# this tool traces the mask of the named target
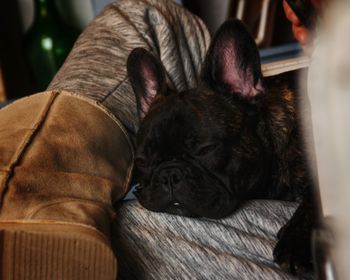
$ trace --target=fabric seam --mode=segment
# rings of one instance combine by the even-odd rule
[[[128,168],[126,176],[124,180],[123,186],[124,192],[128,192],[128,186],[131,180],[133,167],[134,157],[134,151],[133,146],[126,131],[124,127],[118,119],[106,108],[99,102],[80,95],[76,93],[65,91],[61,91],[61,94],[82,100],[96,107],[100,110],[102,111],[110,118],[114,121],[121,130],[128,144],[131,155],[131,163],[129,167]]]
[[[8,187],[8,183],[13,173],[15,167],[21,159],[35,136],[37,132],[45,121],[49,113],[50,109],[59,93],[58,91],[53,91],[49,93],[51,94],[50,98],[46,102],[46,103],[36,119],[32,127],[19,145],[16,151],[10,161],[8,166],[8,170],[6,173],[5,178],[1,187],[0,200],[0,205],[2,205],[4,196],[5,196]]]

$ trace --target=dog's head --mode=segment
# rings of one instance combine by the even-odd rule
[[[232,20],[223,24],[214,37],[208,51],[202,68],[201,79],[198,88],[182,92],[175,92],[167,87],[165,70],[159,61],[144,49],[135,49],[128,58],[128,74],[135,93],[141,122],[137,137],[137,145],[135,165],[139,187],[135,194],[142,205],[150,210],[190,216],[202,216],[212,218],[219,218],[230,214],[255,188],[262,175],[263,156],[260,148],[262,144],[259,138],[259,104],[265,93],[262,78],[258,50],[253,39],[239,21]]]

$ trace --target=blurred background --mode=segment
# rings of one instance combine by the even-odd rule
[[[14,0],[10,1],[0,1],[0,102],[17,98],[36,92],[44,90],[65,59],[79,34],[86,26],[111,0]],[[233,17],[243,20],[254,36],[259,47],[263,63],[299,56],[302,49],[292,36],[290,25],[287,21],[283,12],[282,1],[264,0],[178,0],[177,2],[202,18],[212,34],[225,19]]]

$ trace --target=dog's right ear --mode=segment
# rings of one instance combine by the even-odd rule
[[[140,119],[143,119],[148,111],[151,104],[153,100],[157,95],[166,93],[166,83],[165,70],[163,66],[157,58],[153,56],[150,52],[142,48],[135,48],[130,54],[127,61],[127,68],[129,79],[134,91],[136,97],[137,107],[138,112]]]
[[[260,62],[259,52],[254,40],[240,20],[229,20],[223,23],[215,34],[208,50],[203,67],[201,75],[203,81],[215,89],[216,92],[222,92],[247,98],[249,99],[259,95],[264,92],[263,81]]]

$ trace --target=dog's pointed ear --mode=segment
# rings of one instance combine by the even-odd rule
[[[137,107],[138,112],[140,119],[143,119],[148,111],[151,104],[154,98],[159,94],[166,94],[166,83],[165,70],[163,66],[160,61],[149,52],[142,48],[135,48],[130,54],[127,61],[127,69],[130,82],[134,91],[136,97]]]
[[[220,27],[214,36],[206,56],[201,75],[202,80],[211,86],[215,88],[216,91],[240,95],[243,97],[255,97],[264,91],[263,86],[260,59],[258,49],[254,40],[245,27],[239,20],[228,20]]]

